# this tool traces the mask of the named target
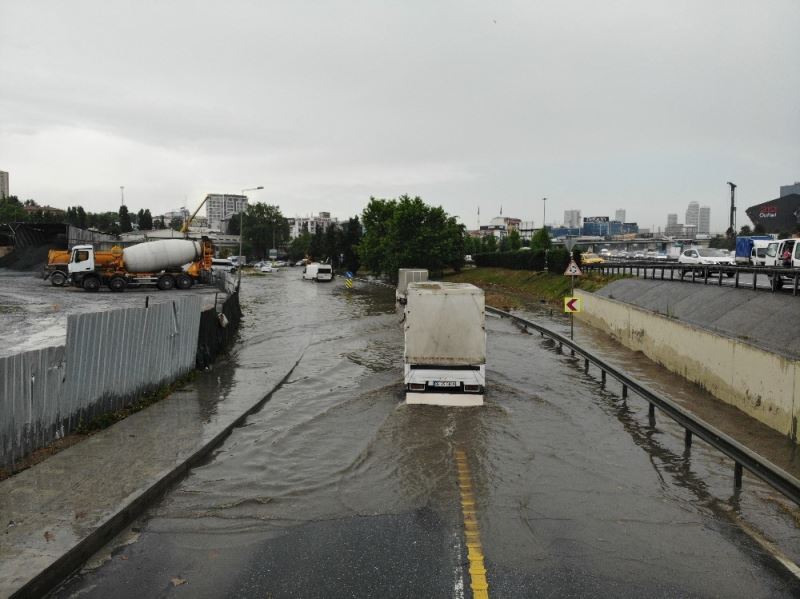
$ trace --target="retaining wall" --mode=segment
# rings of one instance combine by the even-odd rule
[[[575,316],[581,320],[609,334],[629,348],[641,352],[654,361],[698,384],[722,401],[731,404],[771,427],[797,440],[797,420],[800,410],[800,361],[753,345],[741,340],[616,300],[576,290],[583,302],[583,312]]]
[[[68,316],[66,346],[51,347],[0,358],[0,467],[13,466],[16,460],[75,430],[81,421],[88,421],[96,415],[122,408],[144,392],[176,379],[195,368],[202,303],[202,297],[194,295],[144,308],[133,308]]]

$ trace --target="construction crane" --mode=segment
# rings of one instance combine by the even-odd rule
[[[188,233],[191,223],[205,203],[208,198],[208,194],[206,196],[197,208],[191,215],[188,219],[186,219],[180,231],[182,233],[188,238]]]

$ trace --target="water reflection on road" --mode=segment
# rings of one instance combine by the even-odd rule
[[[130,597],[166,593],[172,576],[180,578],[195,597],[241,596],[312,597],[353,596],[469,596],[454,452],[463,448],[469,459],[492,597],[629,595],[762,597],[791,596],[800,589],[731,519],[730,486],[721,487],[728,471],[718,456],[700,450],[687,461],[664,429],[651,427],[633,402],[624,402],[540,338],[524,334],[507,322],[488,318],[489,352],[487,406],[456,410],[402,404],[402,329],[392,294],[377,287],[347,291],[338,281],[326,286],[303,282],[291,271],[272,277],[245,281],[247,327],[236,369],[265,368],[253,347],[264,347],[264,356],[286,347],[302,356],[291,376],[263,408],[229,437],[206,465],[197,468],[144,519],[137,542],[118,548],[115,559],[72,580],[59,595]]]

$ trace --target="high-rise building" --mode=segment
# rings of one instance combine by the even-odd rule
[[[800,194],[800,182],[796,182],[792,185],[780,186],[780,197],[782,197],[793,194]]]
[[[6,199],[9,195],[9,176],[8,172],[0,171],[0,199]]]
[[[233,215],[247,210],[248,201],[247,196],[243,195],[229,194],[208,194],[206,198],[206,216],[208,220],[209,229],[222,232],[227,232],[227,224]]]
[[[699,210],[699,221],[697,229],[697,233],[702,234],[710,234],[710,206],[702,206]]]
[[[692,225],[696,227],[699,225],[699,205],[697,201],[693,201],[689,203],[686,211],[685,222],[686,225]]]
[[[582,223],[581,218],[581,210],[566,210],[564,213],[564,226],[568,228],[580,228]]]
[[[668,214],[667,217],[667,225],[668,227],[677,225],[678,223],[678,218],[677,214]]]
[[[623,222],[623,224],[626,220],[626,210],[624,209],[618,209],[615,211],[615,215],[614,220],[616,221]]]

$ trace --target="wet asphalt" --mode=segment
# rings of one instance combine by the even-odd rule
[[[300,272],[291,269],[271,277],[245,278],[245,323],[240,347],[250,349],[246,365],[232,356],[230,368],[253,368],[253,347],[257,347],[265,365],[287,352],[287,338],[303,357],[287,381],[245,425],[235,430],[207,463],[197,468],[138,521],[53,594],[58,597],[471,597],[454,452],[461,448],[468,455],[491,597],[799,597],[800,584],[739,526],[741,499],[732,494],[729,465],[719,456],[701,449],[684,455],[679,430],[648,421],[646,406],[622,399],[568,355],[558,353],[551,344],[496,318],[488,318],[487,404],[481,408],[450,409],[402,404],[402,331],[392,292],[370,286],[347,291],[339,280],[327,285],[300,281]],[[748,497],[747,511],[785,529],[793,526],[755,493]],[[220,390],[214,387],[206,401],[214,401]]]

